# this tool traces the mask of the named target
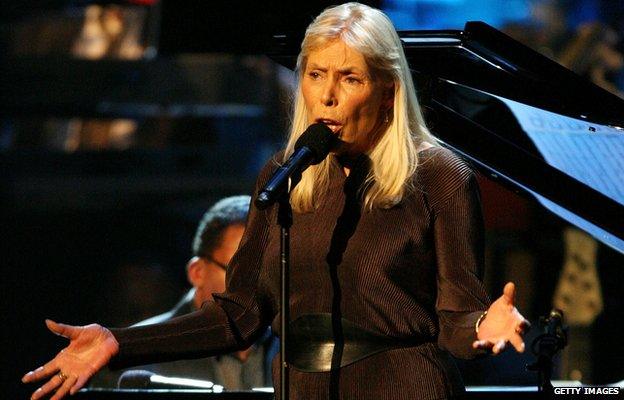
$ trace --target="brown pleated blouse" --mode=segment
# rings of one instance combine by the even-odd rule
[[[448,352],[459,358],[470,358],[482,352],[471,349],[471,342],[476,339],[474,327],[476,320],[489,305],[489,299],[482,283],[484,235],[478,185],[473,171],[451,151],[439,146],[420,151],[420,162],[414,181],[414,189],[397,205],[391,208],[362,211],[357,191],[366,173],[366,162],[355,163],[348,178],[334,157],[329,190],[318,198],[318,209],[309,213],[295,213],[291,234],[291,319],[310,313],[334,313],[370,331],[403,341],[416,339],[421,345],[382,352],[331,372],[303,372],[290,369],[290,399],[368,399],[383,400],[448,398],[463,393],[463,382]],[[252,205],[243,239],[228,272],[226,293],[215,295],[215,302],[206,302],[200,311],[159,325],[111,330],[120,344],[120,352],[112,361],[112,366],[117,367],[183,358],[195,358],[230,352],[250,344],[271,324],[274,332],[279,332],[279,228],[276,223],[276,206],[260,212]],[[256,190],[268,180],[281,158],[275,156],[263,169],[258,178]],[[274,359],[274,384],[279,388],[279,366]]]

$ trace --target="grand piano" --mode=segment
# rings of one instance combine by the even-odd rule
[[[446,145],[471,160],[488,177],[514,190],[534,197],[548,209],[620,252],[624,250],[624,101],[482,22],[468,22],[463,31],[405,31],[400,34],[429,127]],[[277,61],[292,69],[300,37],[276,36],[278,50],[270,54]]]
[[[400,34],[424,110],[427,121],[432,131],[443,143],[469,160],[487,177],[522,195],[533,198],[551,212],[618,252],[624,254],[624,100],[600,88],[482,22],[468,22],[462,30],[426,31],[405,31]],[[80,399],[196,399],[203,398],[226,399],[269,399],[272,395],[265,393],[212,393],[190,390],[87,390],[75,395]],[[277,34],[266,52],[270,58],[287,67],[293,68],[301,39],[301,34]],[[524,387],[513,390],[497,391],[469,388],[466,398],[528,398],[536,395],[536,388]],[[9,95],[2,93],[5,113],[13,112],[7,101]],[[88,113],[98,113],[95,104]],[[9,86],[18,91],[17,85],[12,81]]]

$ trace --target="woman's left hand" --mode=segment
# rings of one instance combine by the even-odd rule
[[[502,296],[497,299],[490,307],[487,311],[487,315],[482,320],[478,328],[477,340],[473,343],[473,348],[478,349],[490,349],[492,353],[497,354],[504,350],[508,342],[519,352],[524,352],[525,346],[522,335],[530,328],[530,323],[521,315],[514,305],[515,289],[514,283],[510,282],[505,285]]]

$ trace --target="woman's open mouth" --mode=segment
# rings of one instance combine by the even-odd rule
[[[333,133],[338,135],[340,138],[340,132],[342,128],[342,124],[339,122],[335,120],[323,118],[319,118],[314,122],[321,123],[322,123],[326,125],[331,129]]]

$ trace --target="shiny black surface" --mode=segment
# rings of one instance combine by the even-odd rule
[[[156,400],[160,399],[179,400],[212,399],[217,400],[269,400],[274,399],[273,393],[248,391],[215,393],[205,390],[153,389],[83,389],[74,395],[75,399],[90,400],[120,400],[124,399],[135,400]]]
[[[547,110],[577,118],[584,116],[589,120],[604,125],[624,126],[624,104],[623,100],[575,74],[571,71],[482,22],[468,22],[463,31],[447,31],[403,32],[401,36],[409,63],[414,72],[428,75],[465,85],[492,94],[497,95]]]
[[[495,95],[511,99],[575,118],[584,118],[600,124],[624,126],[624,101],[560,65],[483,22],[468,22],[463,31],[452,30],[440,31],[403,31],[399,32],[409,64],[417,80],[428,79],[439,79],[465,85]],[[302,35],[275,35],[271,57],[293,70]]]
[[[411,31],[399,33],[411,68],[427,123],[433,133],[447,145],[474,162],[475,166],[491,178],[518,192],[545,198],[566,210],[557,214],[624,253],[624,205],[550,164],[533,142],[528,132],[524,131],[517,116],[501,98],[512,100],[541,110],[584,121],[599,128],[624,127],[624,101],[482,22],[468,22],[463,31]],[[294,67],[300,36],[277,35],[272,57],[285,66]],[[624,185],[624,182],[611,182],[612,185]]]
[[[273,393],[249,392],[234,392],[212,393],[206,391],[196,390],[189,391],[179,390],[102,390],[93,389],[89,390],[82,390],[74,395],[74,398],[81,400],[120,400],[124,399],[135,400],[195,400],[203,399],[226,400],[269,400],[274,398]],[[468,387],[466,394],[460,399],[510,399],[537,399],[548,398],[537,392],[535,388],[527,387],[508,388],[476,387]],[[393,382],[388,382],[389,386]]]

